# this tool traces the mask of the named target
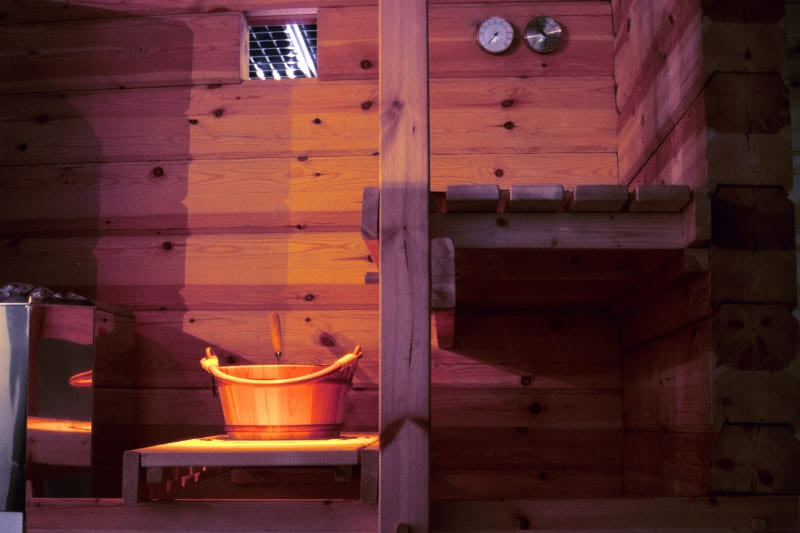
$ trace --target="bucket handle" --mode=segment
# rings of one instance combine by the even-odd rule
[[[283,385],[300,383],[312,381],[322,378],[338,370],[344,370],[348,365],[356,363],[359,358],[363,356],[360,346],[356,346],[352,352],[345,355],[326,367],[316,372],[302,376],[280,379],[253,379],[240,377],[231,375],[222,371],[219,367],[218,357],[213,351],[211,347],[206,347],[205,352],[205,356],[201,361],[201,367],[219,380],[234,383],[250,385]]]

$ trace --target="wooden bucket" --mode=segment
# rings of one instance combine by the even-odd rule
[[[202,367],[215,377],[225,420],[225,429],[229,437],[236,439],[321,439],[338,437],[342,426],[346,393],[350,387],[359,359],[363,354],[357,346],[352,353],[347,354],[328,366],[275,364],[257,365],[219,366],[217,357],[210,348],[206,348],[206,357],[201,360]]]

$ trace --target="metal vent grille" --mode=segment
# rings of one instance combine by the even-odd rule
[[[249,30],[249,79],[276,79],[313,78],[317,77],[316,65],[317,61],[317,24],[289,24],[283,25],[251,26]]]

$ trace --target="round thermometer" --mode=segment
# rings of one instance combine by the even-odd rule
[[[546,16],[540,16],[531,20],[525,30],[524,39],[533,51],[544,54],[552,52],[558,48],[564,34],[564,30],[561,24],[553,18]]]
[[[509,50],[513,45],[515,38],[515,30],[514,26],[504,19],[499,17],[491,17],[483,21],[478,28],[477,40],[482,49],[487,52],[493,54],[500,54]]]

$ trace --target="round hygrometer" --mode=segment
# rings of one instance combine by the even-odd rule
[[[514,42],[516,32],[514,26],[506,20],[500,17],[490,17],[483,21],[480,25],[478,29],[477,39],[480,46],[484,51],[493,54],[501,54],[509,50],[512,46]]]

